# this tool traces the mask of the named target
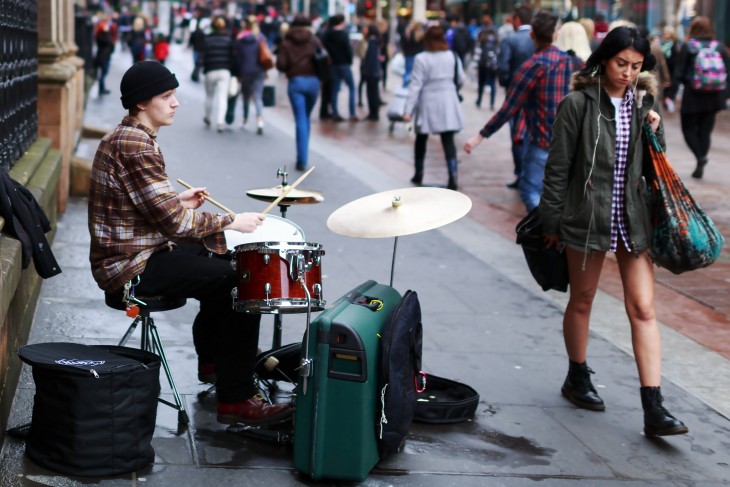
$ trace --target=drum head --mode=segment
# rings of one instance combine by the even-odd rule
[[[303,230],[296,224],[290,220],[273,215],[268,215],[262,225],[257,228],[253,233],[244,233],[233,230],[225,230],[224,233],[226,238],[227,248],[232,249],[239,245],[250,243],[275,241],[276,242],[304,242],[305,238]]]

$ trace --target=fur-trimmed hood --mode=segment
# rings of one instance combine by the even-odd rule
[[[641,72],[638,77],[636,88],[636,99],[639,107],[641,107],[644,96],[648,94],[655,98],[658,96],[658,81],[655,75],[650,72]],[[591,86],[598,85],[599,80],[599,76],[591,76],[580,71],[573,73],[571,80],[571,91],[582,90]]]

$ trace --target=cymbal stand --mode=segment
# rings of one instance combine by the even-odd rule
[[[398,241],[397,235],[394,239],[394,244],[392,261],[390,279],[390,286],[393,287],[394,274],[394,270],[396,258],[396,254]]]
[[[274,324],[272,342],[272,350],[281,347],[282,335],[282,314],[278,312],[274,314]],[[283,169],[278,168],[276,176],[282,180],[282,187],[287,186],[288,184],[288,174],[286,170],[286,165]],[[286,219],[287,205],[280,203],[279,205],[281,217]]]
[[[277,178],[280,178],[282,181],[282,188],[288,186],[288,180],[287,182],[288,174],[286,171],[286,165],[283,170],[281,168],[277,169]],[[287,205],[280,203],[279,205],[280,211],[282,218],[286,218]]]

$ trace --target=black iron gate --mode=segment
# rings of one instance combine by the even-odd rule
[[[38,61],[37,0],[0,0],[0,170],[8,170],[23,154],[36,139],[38,126],[37,104],[38,92]]]

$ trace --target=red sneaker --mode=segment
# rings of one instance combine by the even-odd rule
[[[292,415],[292,408],[287,404],[270,404],[262,399],[257,395],[241,403],[218,403],[218,409],[217,422],[225,424],[237,424],[260,425],[269,424],[283,421]]]

